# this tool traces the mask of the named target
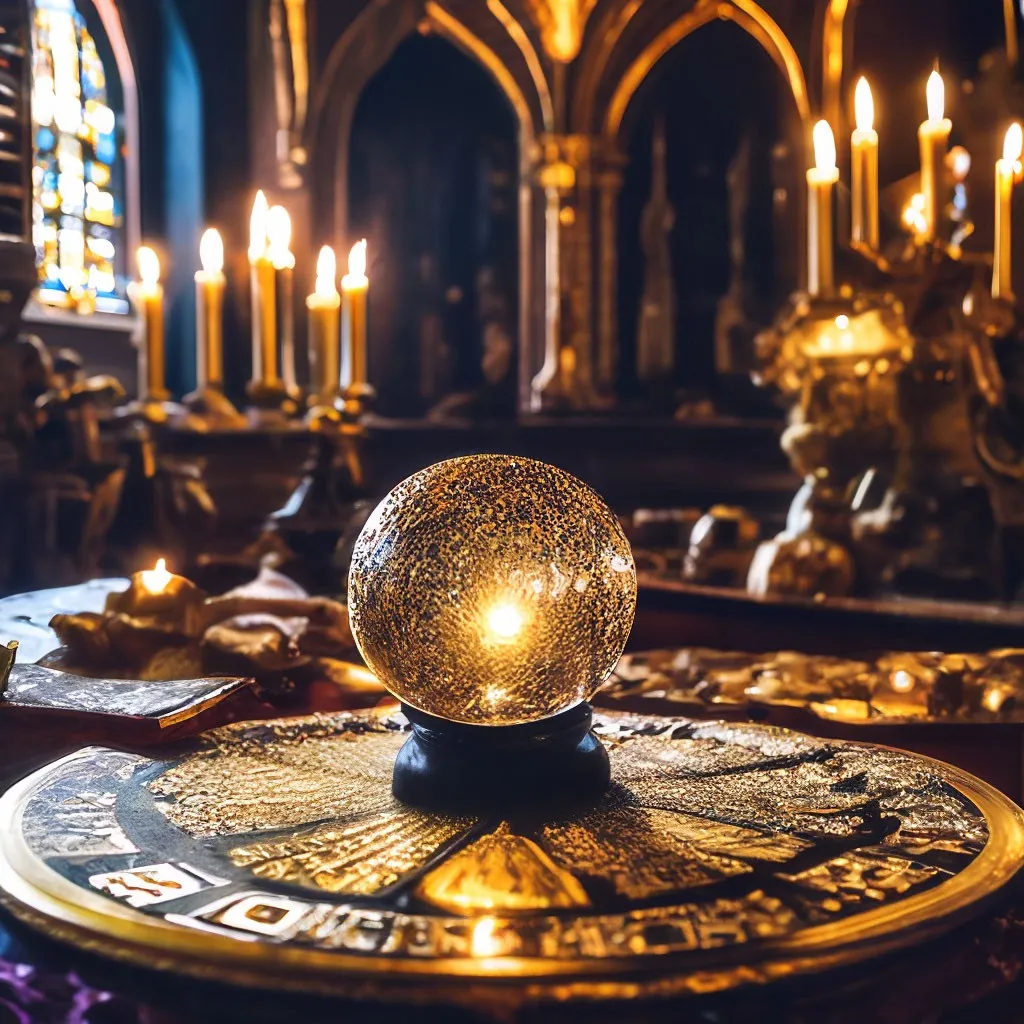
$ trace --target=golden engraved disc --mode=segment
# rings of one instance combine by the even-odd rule
[[[616,998],[707,992],[821,970],[924,941],[978,913],[1024,864],[1024,813],[991,787],[948,765],[885,748],[822,741],[767,727],[606,713],[595,715],[595,729],[609,748],[614,786],[596,806],[532,815],[460,817],[429,814],[402,806],[390,794],[390,768],[408,726],[401,715],[382,711],[229,726],[153,757],[91,747],[51,764],[0,799],[0,898],[12,914],[66,941],[130,963],[265,988],[322,992],[364,998],[460,1002]]]

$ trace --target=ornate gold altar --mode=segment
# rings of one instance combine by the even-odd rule
[[[409,726],[387,711],[227,726],[186,749],[145,757],[92,747],[58,762],[17,786],[0,803],[3,904],[17,916],[76,945],[144,966],[280,989],[303,989],[392,1000],[515,1005],[550,997],[582,1000],[707,992],[830,968],[927,939],[971,917],[1010,880],[1024,859],[1024,816],[993,789],[950,767],[886,749],[822,742],[765,727],[610,714],[597,716],[595,728],[611,754],[614,786],[597,805],[551,815],[455,817],[417,811],[397,803],[388,791],[391,766]]]

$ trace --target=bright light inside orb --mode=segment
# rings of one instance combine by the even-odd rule
[[[493,606],[487,615],[487,628],[492,638],[499,642],[509,642],[515,640],[523,630],[525,623],[525,617],[521,609],[511,602],[503,602]]]
[[[153,570],[145,570],[140,573],[141,582],[145,590],[152,594],[159,594],[165,591],[172,578],[172,574],[166,569],[166,562],[165,558],[159,558]]]
[[[562,470],[533,460],[503,455],[477,455],[446,461],[424,469],[397,486],[372,513],[354,545],[348,588],[350,621],[354,639],[370,670],[406,706],[441,719],[475,725],[502,726],[534,722],[566,712],[590,698],[614,669],[630,632],[636,601],[636,575],[631,552],[616,516],[590,488]]]

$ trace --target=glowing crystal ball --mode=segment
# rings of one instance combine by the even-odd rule
[[[511,725],[539,720],[568,710],[591,697],[617,664],[631,627],[636,603],[636,575],[630,547],[614,514],[593,490],[568,473],[544,463],[512,456],[476,455],[438,463],[411,476],[394,488],[373,512],[356,541],[350,569],[348,595],[352,632],[366,663],[393,695],[413,708],[447,720],[482,725]]]

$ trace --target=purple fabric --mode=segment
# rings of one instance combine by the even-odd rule
[[[0,1024],[109,1024],[143,1024],[135,1007],[110,993],[91,988],[74,973],[62,974],[0,959]]]

